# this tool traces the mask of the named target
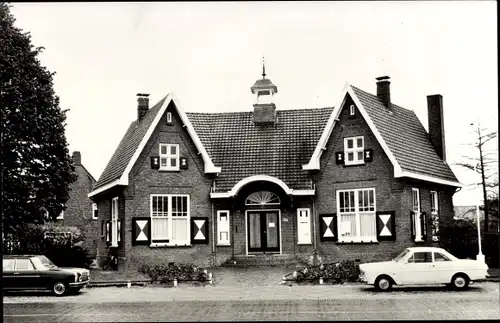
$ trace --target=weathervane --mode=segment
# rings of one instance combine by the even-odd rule
[[[263,54],[262,61],[263,66],[263,70],[262,75],[264,79],[266,75],[265,68],[265,59]]]

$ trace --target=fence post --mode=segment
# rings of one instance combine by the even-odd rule
[[[324,284],[323,277],[320,277],[319,280],[319,284],[322,285]]]
[[[178,286],[178,282],[176,277],[173,282],[174,282],[174,287],[177,287]]]
[[[127,281],[127,288],[130,288],[131,286],[131,281]]]

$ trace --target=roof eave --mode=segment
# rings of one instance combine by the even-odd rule
[[[407,171],[402,171],[398,172],[395,172],[394,176],[395,178],[399,178],[406,177],[421,180],[438,184],[450,186],[458,188],[464,187],[462,186],[464,185],[456,181],[452,181],[435,177],[433,176],[416,173]]]
[[[125,184],[122,183],[121,179],[117,179],[107,184],[96,189],[95,189],[88,194],[88,197],[91,198],[108,190],[116,186],[120,185],[128,185],[128,182]]]

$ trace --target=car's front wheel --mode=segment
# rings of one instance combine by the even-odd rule
[[[391,279],[389,277],[385,276],[381,276],[377,278],[374,285],[377,290],[383,291],[387,291],[391,289],[393,283]]]
[[[67,285],[63,282],[57,282],[53,284],[52,291],[55,296],[62,296],[66,294],[68,290],[68,289]]]
[[[467,288],[470,282],[468,277],[464,274],[457,274],[453,276],[451,283],[452,287],[459,290],[462,290]]]

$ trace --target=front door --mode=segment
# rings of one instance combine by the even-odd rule
[[[248,252],[280,252],[279,237],[280,232],[278,211],[248,211],[248,217],[247,221],[248,231]]]

